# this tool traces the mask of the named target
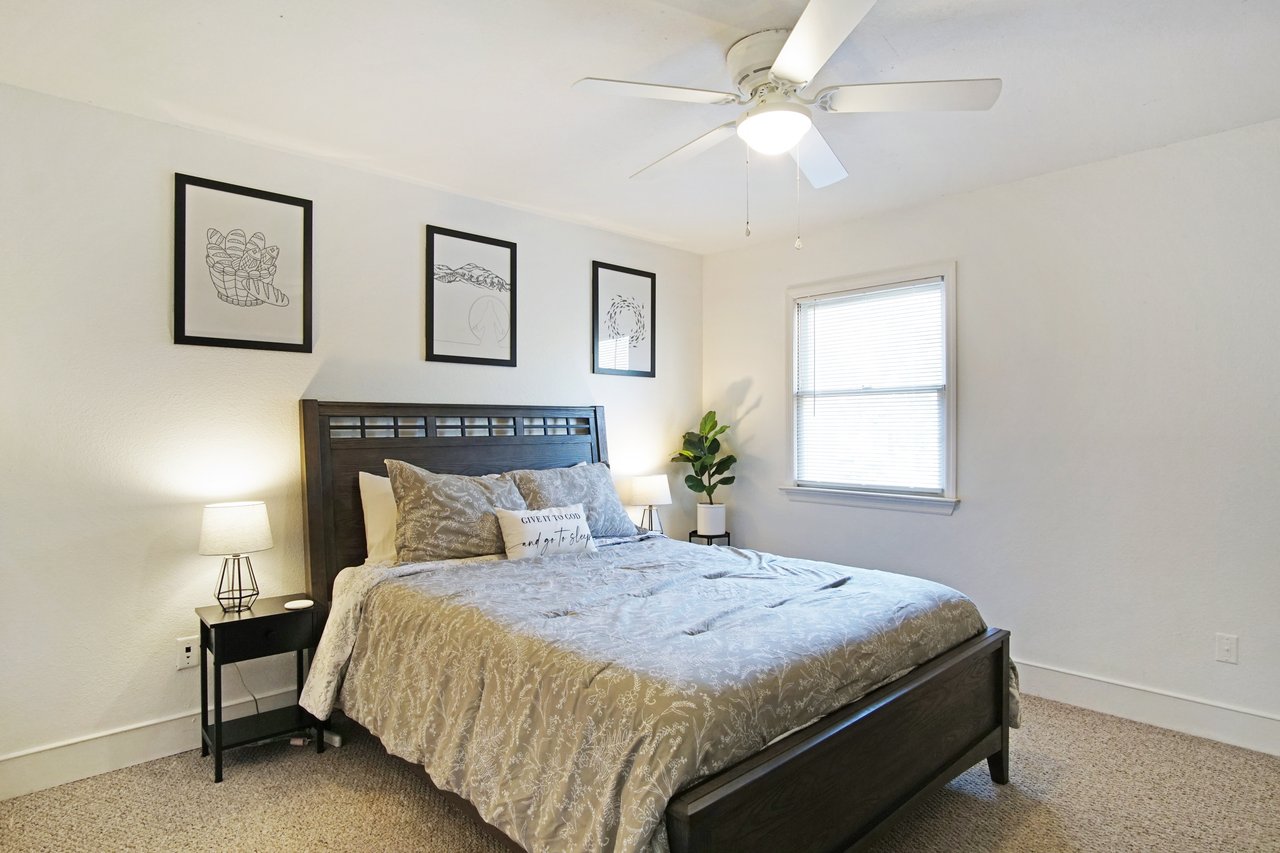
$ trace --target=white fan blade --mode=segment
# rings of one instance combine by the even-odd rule
[[[735,104],[739,102],[738,96],[730,93],[709,90],[589,77],[578,80],[572,88],[604,94],[651,98],[703,104]]]
[[[736,122],[730,122],[714,129],[631,175],[632,179],[649,172],[657,167],[666,168],[684,163],[736,134]]]
[[[818,93],[815,102],[822,109],[835,113],[872,112],[986,110],[991,108],[1001,92],[1002,82],[999,78],[846,85],[827,88]]]
[[[802,85],[809,83],[870,10],[876,0],[811,0],[808,4],[773,64],[771,73],[775,77]]]
[[[800,169],[813,188],[818,189],[828,186],[848,177],[847,171],[817,128],[813,127],[790,152],[792,157],[797,161]]]

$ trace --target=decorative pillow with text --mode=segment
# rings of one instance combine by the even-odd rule
[[[579,503],[570,506],[552,507],[536,510],[512,511],[499,508],[495,510],[505,545],[507,557],[511,559],[569,553],[589,553],[597,550],[588,525],[583,505]]]

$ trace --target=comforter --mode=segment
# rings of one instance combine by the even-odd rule
[[[380,738],[389,752],[424,766],[435,783],[468,799],[484,818],[531,851],[666,850],[664,811],[673,794],[759,750],[776,737],[818,719],[986,629],[974,604],[953,589],[923,579],[731,548],[708,548],[656,536],[609,543],[595,553],[503,561],[471,561],[347,569],[337,580],[332,612],[301,701],[304,708],[326,719],[339,695],[345,712]]]

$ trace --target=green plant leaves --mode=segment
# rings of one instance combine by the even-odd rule
[[[710,410],[702,417],[697,431],[685,432],[682,439],[682,449],[675,452],[671,459],[672,462],[684,462],[691,466],[693,473],[685,476],[685,485],[693,492],[707,495],[710,502],[714,503],[713,495],[718,486],[732,484],[736,478],[732,476],[724,476],[737,461],[736,456],[728,454],[718,459],[722,446],[718,438],[731,427],[718,423],[715,410]]]

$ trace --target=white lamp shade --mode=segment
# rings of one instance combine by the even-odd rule
[[[738,123],[737,133],[753,150],[766,155],[780,154],[794,147],[813,125],[808,111],[803,106],[786,102],[766,102],[749,111]]]
[[[640,476],[633,478],[631,486],[631,501],[633,506],[651,506],[668,505],[672,503],[667,476],[662,474]]]
[[[204,508],[199,551],[203,555],[229,556],[261,551],[272,548],[273,542],[266,505],[261,501],[243,501],[208,505]]]

